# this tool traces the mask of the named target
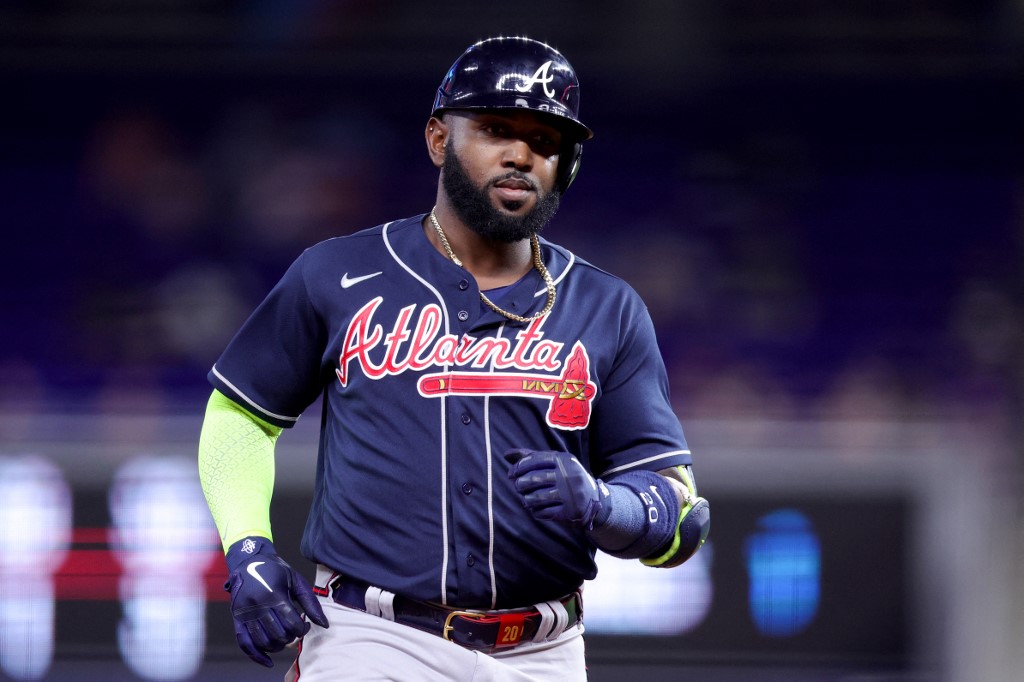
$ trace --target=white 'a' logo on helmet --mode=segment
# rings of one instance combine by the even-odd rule
[[[548,60],[537,69],[533,76],[527,79],[524,78],[522,83],[515,86],[516,90],[524,93],[530,91],[535,84],[539,83],[543,86],[544,92],[549,98],[554,98],[556,93],[548,84],[553,82],[555,76],[550,73],[550,69],[552,61]]]

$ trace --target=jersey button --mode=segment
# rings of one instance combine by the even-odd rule
[[[459,282],[458,287],[460,290],[464,291],[468,289],[469,288],[469,284],[468,280],[464,279]]]
[[[464,414],[461,416],[461,420],[464,425],[468,425],[471,423],[472,419],[469,414]]]
[[[463,484],[461,489],[466,495],[470,495],[472,493],[473,489],[472,485],[468,482]]]
[[[466,558],[466,564],[469,566],[473,566],[475,563],[475,558],[472,554],[468,554]]]
[[[460,321],[465,321],[469,319],[469,314],[467,311],[463,310],[458,312],[457,316]]]

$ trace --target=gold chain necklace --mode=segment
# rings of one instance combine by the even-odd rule
[[[530,317],[524,317],[506,311],[496,305],[480,290],[480,297],[482,302],[493,311],[511,320],[523,323],[527,323],[545,315],[552,309],[555,301],[556,291],[554,283],[542,260],[539,240],[536,235],[531,235],[531,244],[533,259],[533,264],[543,279],[547,290],[547,301],[543,309]],[[462,261],[455,255],[445,234],[432,209],[429,217],[448,256],[458,267],[464,267]]]

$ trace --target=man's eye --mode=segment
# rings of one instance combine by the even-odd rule
[[[560,142],[551,136],[544,135],[540,135],[534,138],[534,144],[538,150],[548,156],[552,156],[560,151]]]

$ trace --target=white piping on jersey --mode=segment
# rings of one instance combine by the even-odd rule
[[[627,464],[605,470],[600,476],[605,476],[611,473],[634,468],[650,462],[675,456],[681,454],[691,454],[691,450],[676,450],[646,458]]]
[[[447,571],[449,563],[447,513],[447,481],[448,477],[447,466],[447,448],[446,417],[447,399],[443,397],[440,401],[441,409],[441,423],[440,427],[441,435],[441,509],[443,554],[442,559],[440,593],[442,604],[447,605]],[[438,290],[401,259],[392,246],[388,237],[388,229],[393,221],[385,224],[382,229],[382,238],[387,249],[396,263],[433,293],[437,299],[441,310],[445,335],[450,334],[449,317],[444,299]],[[450,365],[446,363],[443,368],[447,369]]]
[[[484,405],[485,452],[486,460],[487,496],[488,542],[488,565],[491,593],[491,609],[496,609],[496,578],[494,562],[494,538],[493,499],[493,464],[489,416],[490,396],[484,396]]]
[[[490,414],[490,396],[484,396],[484,405],[485,451],[487,466],[487,487],[488,531],[488,567],[492,594],[491,609],[495,609],[497,596],[496,583],[496,574],[494,560],[495,539],[493,505],[493,461],[491,445]],[[501,338],[506,324],[502,322],[497,330],[495,338]],[[496,370],[494,357],[492,360],[489,372],[493,374]]]
[[[553,278],[553,284],[556,285],[562,281],[567,275],[569,271],[573,266],[576,258],[572,252],[569,252],[569,261],[564,269],[557,277]],[[548,292],[546,286],[534,293],[534,298],[542,296],[546,296]]]
[[[270,417],[283,421],[296,422],[299,417],[292,417],[275,414],[263,408],[242,392],[219,372],[215,364],[211,371],[217,377],[239,397],[259,412]]]

